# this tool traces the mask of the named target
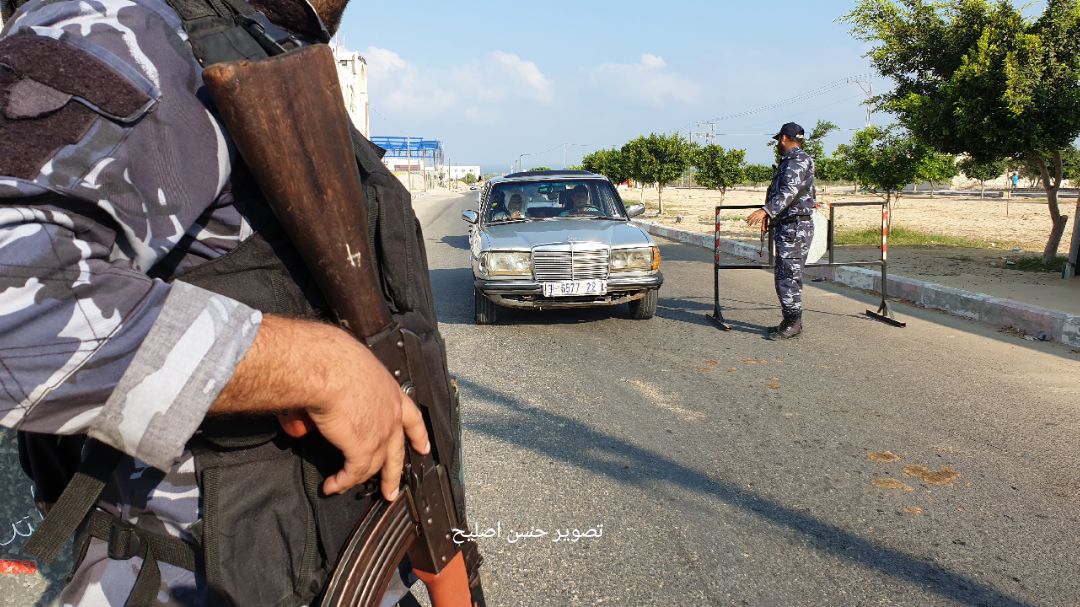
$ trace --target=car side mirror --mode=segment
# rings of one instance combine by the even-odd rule
[[[471,209],[469,210],[465,210],[462,214],[462,219],[467,222],[471,224],[475,224],[479,221],[479,216],[477,212]]]
[[[627,217],[632,218],[641,215],[645,212],[645,205],[638,203],[640,204],[634,204],[626,208]]]

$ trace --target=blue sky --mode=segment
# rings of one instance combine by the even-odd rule
[[[340,32],[345,47],[362,52],[369,64],[372,134],[440,138],[453,164],[481,164],[487,169],[505,171],[521,153],[526,167],[543,164],[557,168],[563,164],[563,144],[568,142],[568,164],[577,163],[583,153],[602,147],[618,146],[635,136],[652,132],[705,131],[697,122],[749,111],[814,90],[830,89],[800,101],[718,122],[719,145],[746,149],[749,162],[772,162],[767,135],[791,119],[809,129],[819,119],[829,119],[845,130],[865,125],[864,94],[858,85],[838,80],[873,73],[864,55],[868,46],[853,39],[838,18],[850,8],[851,2],[822,1],[724,2],[687,1],[471,2],[392,2],[388,0],[355,0],[346,12]],[[827,149],[850,138],[850,131],[826,139]],[[872,75],[875,92],[889,83]],[[874,123],[888,121],[879,114]]]

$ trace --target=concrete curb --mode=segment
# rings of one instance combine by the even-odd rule
[[[939,310],[964,318],[981,322],[997,327],[1011,327],[1030,335],[1043,335],[1046,339],[1075,347],[1080,347],[1080,316],[985,294],[968,291],[897,275],[888,275],[888,289],[890,298],[901,299],[922,307]],[[850,287],[880,293],[881,281],[880,271],[861,267],[837,267],[833,268],[812,268],[807,270],[808,275],[825,278]],[[637,219],[637,224],[653,235],[706,248],[712,251],[714,244],[713,234],[692,232]],[[759,247],[754,244],[721,238],[721,252],[757,261],[764,261],[765,257],[758,255]]]

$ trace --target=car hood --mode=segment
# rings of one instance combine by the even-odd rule
[[[576,242],[595,242],[615,247],[632,246],[647,246],[653,243],[645,232],[638,227],[626,221],[590,220],[582,219],[551,219],[487,226],[484,230],[483,249],[531,249],[538,246],[568,243],[571,238]]]

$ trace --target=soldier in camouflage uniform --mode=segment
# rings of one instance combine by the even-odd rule
[[[261,202],[233,195],[235,152],[225,131],[205,100],[200,71],[176,12],[163,0],[33,0],[6,17],[0,45],[0,421],[7,428],[50,434],[89,436],[126,454],[106,486],[97,507],[142,529],[187,540],[200,528],[200,495],[188,442],[207,415],[264,413],[304,407],[324,436],[346,456],[343,468],[322,485],[328,495],[342,492],[381,471],[385,497],[396,496],[406,440],[421,453],[429,449],[421,414],[369,351],[331,325],[264,314],[234,300],[172,278],[236,249],[267,221],[269,210]],[[61,599],[64,605],[122,605],[134,587],[141,559],[114,560],[102,542],[94,538]],[[206,582],[190,571],[160,562],[160,601],[169,604],[206,604]],[[265,0],[268,16],[306,41],[318,40],[318,29],[296,18],[314,11],[289,9],[305,0]],[[320,16],[336,24],[347,0],[323,0]]]
[[[769,330],[769,339],[786,339],[795,337],[802,332],[802,303],[803,269],[814,230],[812,215],[816,202],[813,159],[802,149],[804,129],[796,123],[786,123],[775,136],[778,151],[782,157],[767,192],[765,205],[747,218],[750,225],[760,225],[767,216],[776,250],[774,273],[776,290],[782,309],[783,319],[780,325]]]

